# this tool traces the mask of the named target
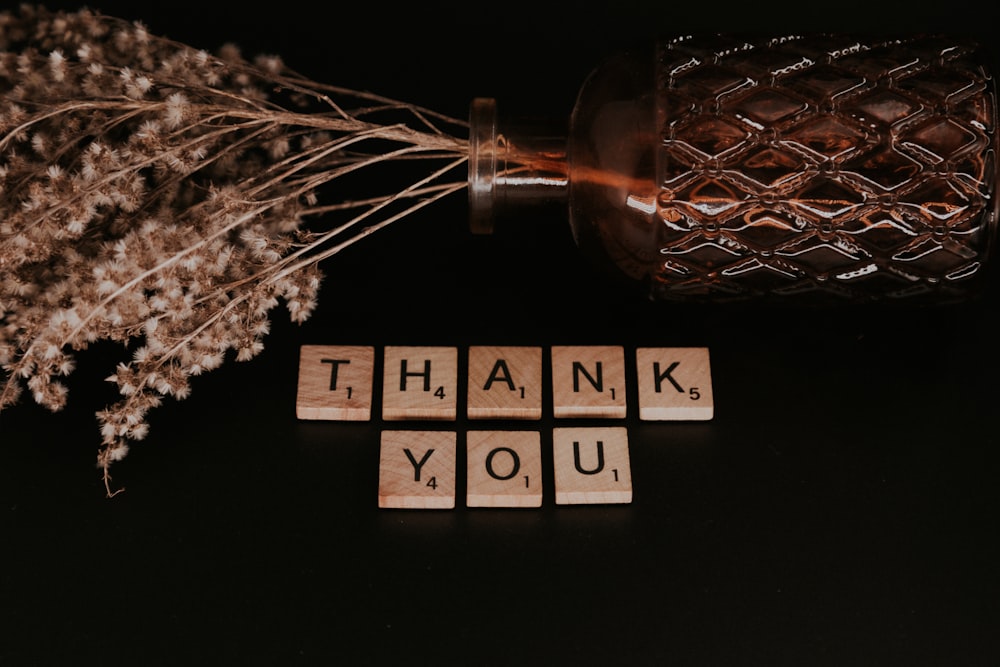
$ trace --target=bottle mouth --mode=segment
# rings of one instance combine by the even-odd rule
[[[496,100],[492,98],[475,98],[470,105],[469,154],[468,169],[469,225],[472,232],[478,234],[492,234],[494,230],[496,198],[497,150],[498,129],[497,124],[497,109]]]
[[[567,138],[565,128],[555,127],[551,119],[519,119],[513,123],[506,119],[502,126],[498,120],[497,103],[493,98],[475,98],[470,106],[469,154],[468,165],[469,225],[472,232],[479,234],[493,234],[497,220],[525,207],[556,202],[565,205],[568,195]]]

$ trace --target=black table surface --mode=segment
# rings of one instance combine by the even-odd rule
[[[328,261],[318,311],[301,326],[277,309],[261,356],[197,377],[190,398],[154,410],[150,433],[112,471],[121,493],[108,500],[94,459],[99,436],[94,415],[114,388],[104,381],[121,350],[101,345],[79,356],[66,410],[52,414],[26,400],[0,415],[0,665],[117,664],[740,665],[998,665],[1000,466],[996,421],[995,288],[971,303],[937,308],[819,309],[654,304],[618,291],[594,273],[575,249],[565,218],[547,212],[524,215],[517,230],[487,238],[467,233],[465,196],[459,193],[375,235]],[[548,459],[543,504],[537,509],[468,509],[460,496],[454,510],[384,510],[377,507],[379,418],[360,423],[299,421],[295,414],[299,348],[304,344],[411,345],[538,345],[700,346],[711,350],[716,417],[707,423],[642,423],[631,395],[627,426],[635,497],[627,505],[555,505]],[[657,36],[709,30],[978,30],[988,13],[972,3],[900,9],[853,2],[810,13],[780,5],[719,2],[686,6],[633,2],[578,6],[376,5],[329,9],[293,0],[260,8],[248,5],[92,3],[100,10],[145,22],[150,30],[209,50],[232,40],[247,52],[278,53],[296,70],[324,82],[370,90],[463,117],[471,98],[485,94],[541,114],[567,114],[583,77],[604,55]],[[545,444],[558,424],[547,407],[537,427]],[[461,435],[475,426],[460,413],[451,427]]]

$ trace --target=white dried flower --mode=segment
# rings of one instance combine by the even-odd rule
[[[222,367],[227,359],[248,360],[262,352],[272,310],[283,301],[293,321],[304,321],[314,309],[321,281],[320,263],[350,244],[434,200],[464,188],[465,124],[404,103],[311,81],[288,70],[278,56],[262,56],[251,64],[230,44],[216,55],[152,35],[146,27],[88,11],[56,12],[24,4],[18,10],[0,12],[0,244],[0,411],[16,403],[26,388],[37,402],[56,411],[67,401],[66,387],[55,379],[73,372],[73,354],[102,339],[123,343],[126,357],[107,380],[115,384],[121,400],[97,413],[100,438],[97,462],[109,484],[109,467],[128,453],[128,443],[148,434],[146,416],[166,395],[181,400],[190,394],[189,377]],[[356,195],[341,185],[340,175],[391,162],[400,165],[399,181],[377,177],[385,188],[381,195]]]

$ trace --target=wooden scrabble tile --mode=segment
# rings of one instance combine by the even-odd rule
[[[627,412],[625,376],[624,349],[618,346],[553,346],[551,352],[553,395],[553,415],[557,418],[589,417],[604,418],[624,418]]]
[[[468,431],[467,436],[467,507],[540,507],[542,503],[542,469],[540,435],[538,431]]]
[[[640,420],[711,420],[714,416],[714,402],[709,352],[707,348],[692,347],[688,348],[641,348],[636,350],[639,415]]]
[[[468,349],[468,365],[467,414],[470,419],[540,419],[542,412],[542,349],[538,347],[473,346]]]
[[[632,502],[632,487],[627,432],[625,427],[584,427],[580,428],[553,428],[553,454],[556,504],[626,504]]]
[[[296,411],[298,419],[314,420],[368,421],[371,415],[373,384],[374,348],[362,346],[303,345],[300,349]]]
[[[389,430],[382,433],[380,450],[378,504],[380,508],[431,509],[453,509],[456,502],[456,486],[457,434],[452,431],[423,431]]]
[[[457,347],[387,346],[384,351],[383,385],[382,392],[382,416],[384,420],[455,420],[457,415]]]

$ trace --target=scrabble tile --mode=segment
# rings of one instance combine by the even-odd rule
[[[300,349],[296,410],[297,418],[306,420],[368,421],[371,416],[373,385],[374,348],[362,346],[303,345]]]
[[[542,349],[538,347],[518,347],[474,346],[469,348],[468,361],[467,415],[471,419],[540,419],[542,412]]]
[[[639,416],[640,420],[711,420],[714,416],[714,402],[709,352],[707,348],[639,348],[636,352]]]
[[[553,455],[556,504],[626,504],[632,502],[632,487],[627,432],[625,427],[584,427],[580,428],[553,428]]]
[[[382,416],[384,420],[455,420],[457,415],[457,347],[386,346],[384,352]]]
[[[427,431],[389,430],[383,432],[381,437],[379,467],[378,504],[379,508],[432,509],[451,509],[455,507],[456,493],[457,434],[452,431]]]
[[[467,442],[467,507],[540,507],[542,503],[542,469],[540,435],[538,431],[469,431],[466,436]]]
[[[624,348],[617,346],[553,346],[551,352],[553,395],[553,415],[557,418],[591,417],[600,418],[625,418],[627,410],[625,377]]]

